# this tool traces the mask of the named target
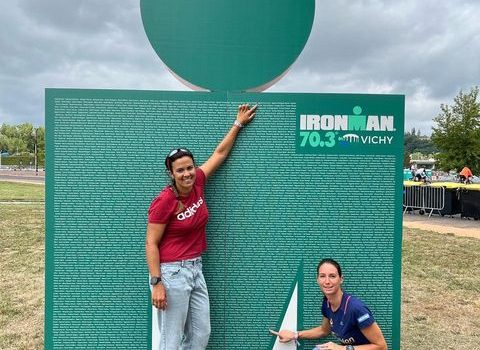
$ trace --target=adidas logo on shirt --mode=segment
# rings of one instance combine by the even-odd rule
[[[196,212],[199,207],[204,203],[202,197],[200,197],[198,201],[191,206],[186,209],[186,210],[182,212],[177,215],[177,219],[180,221],[182,221],[193,216]]]

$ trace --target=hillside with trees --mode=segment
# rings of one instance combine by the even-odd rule
[[[429,137],[421,134],[420,130],[416,130],[414,127],[410,132],[405,132],[404,137],[404,167],[407,168],[410,166],[410,156],[413,154],[421,154],[426,157],[432,157],[438,150],[438,149]]]

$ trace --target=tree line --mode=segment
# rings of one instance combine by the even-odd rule
[[[43,126],[35,127],[30,123],[25,123],[17,125],[10,125],[3,123],[0,128],[0,153],[7,153],[10,155],[14,155],[35,154],[35,145],[37,145],[37,150],[38,154],[44,154],[45,150],[45,129]]]

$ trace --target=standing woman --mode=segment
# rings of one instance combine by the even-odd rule
[[[322,306],[323,321],[321,325],[312,329],[295,332],[288,330],[282,330],[279,332],[270,331],[279,337],[280,342],[287,342],[302,339],[316,339],[328,336],[331,333],[337,337],[341,345],[331,342],[321,344],[317,345],[315,349],[322,350],[387,350],[387,345],[383,335],[371,312],[365,304],[359,299],[344,292],[341,287],[343,280],[342,271],[340,266],[334,259],[322,259],[318,265],[317,270],[317,282],[324,295]]]
[[[151,293],[152,303],[157,309],[158,314],[161,350],[202,350],[206,348],[210,333],[210,317],[208,293],[202,270],[201,254],[206,250],[206,226],[208,219],[208,210],[205,202],[204,187],[207,179],[225,161],[233,146],[236,138],[242,127],[248,124],[255,116],[256,105],[252,107],[245,104],[239,106],[237,116],[232,127],[207,161],[199,167],[196,167],[193,155],[188,149],[179,148],[170,152],[165,161],[166,169],[171,179],[171,184],[165,187],[151,203],[148,213],[148,221],[146,237],[146,258],[150,275]]]

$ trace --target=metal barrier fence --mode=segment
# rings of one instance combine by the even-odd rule
[[[404,215],[409,209],[414,210],[419,210],[425,212],[425,213],[429,211],[429,217],[432,215],[433,211],[437,211],[440,215],[440,211],[444,209],[445,205],[445,187],[434,187],[427,185],[421,185],[417,186],[404,186],[403,193],[403,199]]]

